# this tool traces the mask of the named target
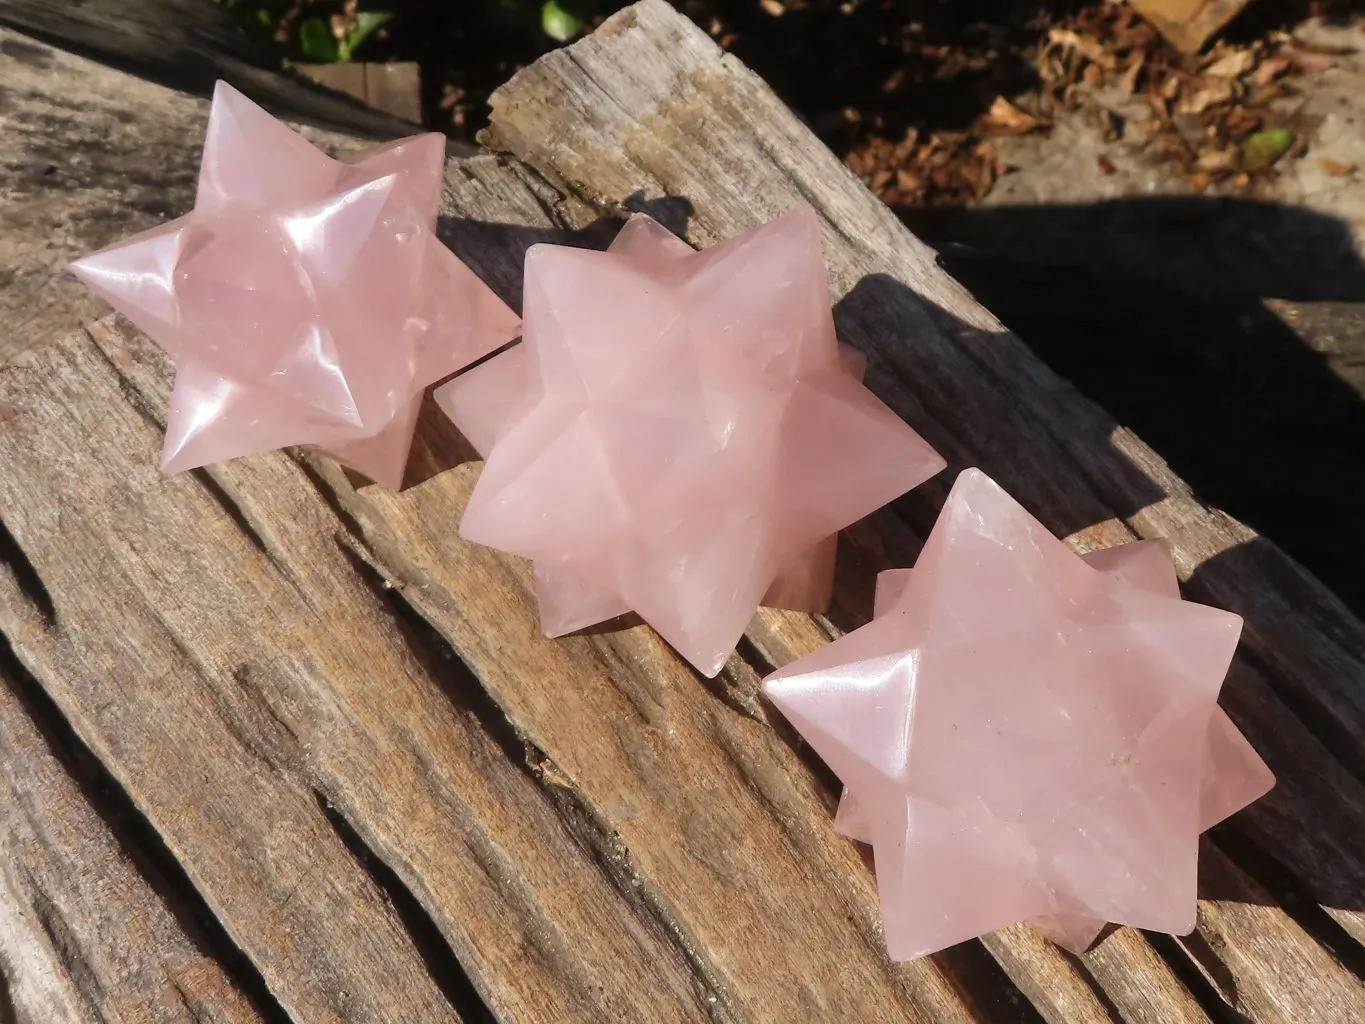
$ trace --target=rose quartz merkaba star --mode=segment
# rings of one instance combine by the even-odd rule
[[[177,376],[168,414],[162,469],[169,473],[295,444],[311,444],[383,484],[400,487],[424,389],[516,337],[518,317],[434,235],[444,168],[445,138],[433,133],[402,139],[347,160],[333,159],[221,81],[214,92],[194,208],[189,214],[74,262],[72,272],[173,356]]]
[[[523,342],[436,389],[436,400],[487,461],[460,525],[463,538],[534,559],[543,628],[554,637],[636,611],[703,674],[719,672],[761,602],[818,611],[829,598],[836,532],[941,471],[945,463],[932,448],[861,384],[862,358],[836,340],[815,212],[804,207],[733,239],[697,252],[646,215],[632,217],[607,252],[537,244],[526,255]]]
[[[1078,557],[979,470],[961,474],[915,568],[880,574],[873,621],[767,678],[763,689],[846,785],[835,830],[872,845],[888,949],[894,960],[908,960],[1025,920],[1074,952],[1086,948],[1108,921],[1171,933],[1187,933],[1195,924],[1198,835],[1271,789],[1272,773],[1215,701],[1241,633],[1238,616],[1181,600],[1169,552],[1161,542],[1142,542]]]

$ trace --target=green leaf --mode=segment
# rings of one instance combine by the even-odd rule
[[[1270,167],[1286,154],[1293,146],[1296,137],[1291,131],[1281,128],[1262,130],[1250,136],[1244,144],[1242,164],[1245,171],[1253,173]]]
[[[299,27],[299,47],[304,56],[310,60],[320,63],[332,63],[341,60],[339,47],[327,22],[321,18],[314,17],[304,21]]]
[[[392,20],[395,15],[390,11],[361,11],[356,14],[356,24],[347,35],[340,48],[340,60],[349,61],[358,47],[374,32]]]
[[[268,28],[272,26],[274,20],[272,14],[267,8],[262,7],[256,9],[255,16],[258,23],[263,27]]]
[[[582,29],[583,23],[581,18],[564,8],[555,0],[546,0],[542,8],[541,24],[546,35],[558,42],[565,42],[577,35]]]

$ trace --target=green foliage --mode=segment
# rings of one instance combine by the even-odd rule
[[[1243,170],[1252,173],[1268,168],[1289,152],[1295,142],[1295,136],[1291,131],[1281,128],[1271,128],[1256,133],[1247,138],[1243,148]]]
[[[304,20],[300,25],[298,42],[299,48],[306,59],[320,63],[332,63],[340,60],[339,45],[327,21],[317,17]]]
[[[583,19],[554,0],[546,0],[541,9],[541,24],[543,32],[551,39],[560,43],[566,42],[576,36],[583,28]]]
[[[276,50],[286,65],[293,62],[338,63],[354,60],[363,44],[378,30],[396,18],[394,9],[360,10],[346,34],[339,39],[333,29],[332,14],[342,11],[341,0],[326,0],[302,5],[303,13],[309,15],[296,22],[298,7],[296,0],[218,0],[233,11],[239,23],[251,38]],[[603,3],[599,0],[446,0],[464,5],[471,16],[466,25],[493,44],[519,51],[529,42],[534,53],[567,42],[584,32],[592,13],[617,9],[622,2]],[[400,10],[404,8],[403,0],[377,0]]]
[[[337,39],[328,22],[321,18],[315,17],[304,20],[300,25],[298,43],[299,49],[306,60],[321,63],[348,62],[367,38],[393,18],[393,13],[389,11],[360,11],[356,16],[356,22],[342,39]]]

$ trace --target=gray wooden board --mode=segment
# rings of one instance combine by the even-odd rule
[[[0,0],[0,24],[158,84],[204,97],[211,93],[215,80],[224,78],[279,116],[354,135],[383,140],[410,134],[414,128],[411,122],[365,105],[349,96],[328,89],[280,68],[278,58],[252,45],[225,4],[206,5],[199,0],[84,0],[54,3],[48,0]],[[93,89],[79,80],[68,82],[69,99],[78,102],[96,94]]]
[[[835,608],[827,619],[763,612],[718,680],[700,680],[644,626],[550,641],[539,636],[527,565],[459,541],[454,529],[478,469],[464,443],[438,415],[424,415],[404,492],[364,486],[322,458],[279,452],[168,479],[154,471],[171,367],[156,347],[115,321],[29,351],[0,373],[0,514],[11,541],[0,615],[20,672],[51,701],[53,719],[97,760],[177,865],[182,896],[203,906],[251,966],[220,965],[240,985],[258,978],[273,1011],[298,1020],[473,1019],[489,1008],[501,1020],[1226,1021],[1340,1021],[1362,1016],[1365,789],[1359,747],[1365,630],[1315,581],[1265,541],[1195,499],[1150,450],[1050,373],[978,306],[752,75],[662,2],[646,0],[520,75],[495,97],[491,143],[510,154],[451,163],[442,231],[453,248],[511,302],[518,297],[521,254],[535,240],[602,245],[625,208],[641,203],[697,244],[723,238],[806,200],[821,212],[841,333],[872,356],[871,385],[959,467],[979,463],[1079,550],[1159,534],[1171,540],[1189,594],[1242,612],[1249,629],[1224,702],[1281,777],[1277,791],[1204,841],[1199,930],[1180,940],[1117,929],[1082,958],[1066,956],[1020,927],[912,964],[889,964],[881,944],[874,881],[861,849],[832,834],[833,783],[757,693],[761,673],[865,619],[874,569],[910,563],[946,492],[947,476],[847,532]],[[35,945],[16,989],[52,972],[51,957]]]

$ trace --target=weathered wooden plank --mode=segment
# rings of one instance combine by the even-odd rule
[[[957,464],[975,459],[1065,536],[1121,516],[1138,533],[1168,536],[1194,592],[1247,616],[1250,647],[1280,670],[1277,676],[1329,741],[1343,739],[1333,752],[1361,776],[1365,767],[1365,627],[1308,575],[1243,526],[1200,504],[1152,451],[1052,373],[936,264],[933,252],[920,242],[840,164],[758,79],[660,0],[628,7],[591,37],[528,68],[492,97],[493,121],[487,140],[610,207],[635,194],[684,196],[696,204],[687,235],[700,242],[714,241],[782,212],[798,201],[814,202],[827,220],[826,252],[842,330],[870,350],[874,385]]]
[[[293,616],[294,635],[267,656],[245,657],[241,637],[252,635],[257,619],[276,623],[288,590],[221,510],[213,483],[185,477],[179,500],[163,500],[160,480],[128,458],[155,444],[154,429],[138,407],[123,401],[116,370],[88,343],[44,350],[39,359],[18,361],[4,375],[8,421],[2,435],[0,516],[31,563],[52,611],[45,629],[18,632],[15,604],[6,599],[0,625],[90,749],[142,808],[239,945],[257,962],[272,992],[289,1013],[310,1020],[346,1020],[357,1016],[403,1020],[458,1021],[378,885],[357,865],[297,768],[313,754],[288,717],[247,685],[253,681],[285,704],[303,699],[311,673],[318,671],[307,647],[309,621]],[[202,573],[216,544],[228,547],[216,556],[237,566],[234,592],[214,591]],[[203,599],[192,620],[179,618],[174,596]],[[232,634],[233,615],[250,623],[245,634]],[[312,725],[338,727],[332,714],[322,714]]]
[[[965,953],[899,966],[888,963],[880,937],[875,893],[858,851],[830,834],[828,796],[803,772],[800,763],[747,701],[731,698],[757,687],[754,670],[736,658],[715,685],[696,677],[645,627],[550,644],[539,633],[531,581],[525,564],[458,541],[452,527],[472,488],[475,467],[466,464],[402,493],[352,489],[344,472],[323,465],[319,472],[403,597],[447,638],[525,737],[553,761],[563,785],[610,828],[657,911],[686,945],[725,1013],[737,1020],[899,1019],[917,1021],[1012,1019],[1006,991],[984,963]],[[434,432],[425,443],[439,451],[455,442]]]
[[[377,139],[395,138],[412,133],[414,125],[280,69],[272,56],[253,47],[224,4],[206,7],[197,0],[82,0],[78,3],[53,4],[40,0],[0,0],[0,24],[164,86],[207,97],[217,79],[225,79],[279,116],[339,132]],[[78,102],[95,94],[78,80],[68,81],[69,99]]]
[[[329,64],[296,65],[296,70],[304,76],[329,88],[349,95],[363,102],[370,107],[416,123],[421,121],[421,86],[419,65],[413,62],[367,63],[345,62]]]
[[[152,885],[150,864],[138,868],[72,775],[90,768],[74,761],[70,750],[57,751],[58,738],[41,734],[19,694],[25,689],[5,651],[0,653],[0,842],[0,1020],[31,1024],[81,1024],[91,1020],[169,1022],[191,1019],[224,1024],[250,1024],[262,1019],[212,954],[184,911],[174,914],[162,897],[176,898]]]
[[[614,17],[594,36],[527,69],[493,97],[494,117],[487,141],[529,162],[549,178],[611,209],[636,194],[686,197],[695,208],[686,233],[700,243],[732,235],[805,199],[827,217],[826,247],[843,335],[872,355],[871,383],[958,466],[979,463],[1076,545],[1122,542],[1135,535],[1169,537],[1191,596],[1232,608],[1248,618],[1246,660],[1228,683],[1225,703],[1263,749],[1282,780],[1275,794],[1239,821],[1312,891],[1337,920],[1360,939],[1365,876],[1355,837],[1362,834],[1362,738],[1365,720],[1365,629],[1320,585],[1272,546],[1221,514],[1203,507],[1149,449],[1051,373],[936,266],[932,253],[904,230],[754,77],[660,1],[647,0]],[[938,500],[934,487],[899,504],[900,515],[913,529],[898,547],[883,516],[864,554],[862,570],[909,560]],[[778,664],[824,640],[798,617],[765,614],[754,641]],[[846,600],[834,617],[852,626],[860,617]],[[1327,809],[1349,819],[1323,829]],[[1285,938],[1292,945],[1303,936],[1286,921]]]
[[[603,1019],[1050,1021],[1225,1019],[1231,1006],[1257,1020],[1351,1019],[1363,1006],[1348,933],[1360,918],[1360,773],[1336,740],[1356,725],[1328,679],[1319,694],[1298,656],[1242,661],[1229,685],[1229,705],[1282,776],[1277,796],[1233,827],[1336,915],[1341,934],[1323,938],[1326,918],[1300,924],[1232,861],[1232,897],[1206,891],[1199,949],[1119,931],[1079,962],[1015,929],[987,940],[909,966],[885,962],[871,876],[856,847],[832,835],[829,779],[811,771],[756,693],[764,658],[780,662],[863,618],[873,568],[910,560],[945,490],[942,482],[851,531],[832,625],[766,613],[718,681],[698,680],[644,627],[553,642],[540,639],[525,565],[459,542],[453,531],[475,473],[458,438],[438,417],[422,423],[409,491],[359,489],[330,463],[267,456],[164,482],[152,472],[169,368],[147,342],[98,329],[0,374],[0,512],[51,594],[56,620],[16,643],[17,654],[152,822],[286,1009],[309,1020],[329,983],[380,1001],[350,952],[355,934],[320,907],[299,952],[276,937],[297,913],[281,885],[314,827],[304,812],[270,835],[276,855],[262,863],[212,835],[263,832],[259,821],[220,822],[260,804],[246,792],[264,758],[269,818],[280,801],[329,802],[321,821],[392,872],[391,891],[433,922],[441,941],[428,960],[452,951],[499,1014],[536,1020]],[[516,298],[522,251],[532,240],[596,240],[585,199],[615,212],[634,191],[692,198],[690,218],[668,218],[698,242],[728,236],[806,195],[830,217],[829,249],[844,334],[875,355],[873,385],[959,465],[976,460],[1081,547],[1176,527],[1176,550],[1196,590],[1237,529],[1204,510],[1100,414],[1054,379],[933,266],[932,255],[903,233],[751,76],[657,3],[645,3],[514,83],[499,101],[494,131],[564,189],[489,159],[453,165],[445,226],[450,243],[504,295]],[[1329,621],[1343,666],[1360,625],[1337,613],[1313,584],[1267,545],[1273,597],[1247,596],[1255,608],[1292,609],[1294,627],[1262,621],[1248,645],[1286,642],[1310,649]],[[331,844],[307,851],[317,879],[354,892],[342,901],[352,913],[373,913],[372,885]],[[405,937],[398,930],[367,939],[389,959]],[[25,602],[0,596],[8,632]],[[1223,576],[1234,596],[1247,586],[1242,565]],[[1283,964],[1308,973],[1296,996]],[[1228,995],[1225,970],[1240,976],[1239,995]],[[205,800],[213,821],[184,813]],[[929,316],[909,285],[938,304]],[[216,792],[196,774],[212,765]]]
[[[766,727],[720,701],[643,629],[606,648],[519,641],[537,633],[525,572],[490,552],[463,548],[448,567],[481,566],[462,580],[459,603],[477,635],[482,684],[517,685],[531,705],[498,698],[519,750],[530,743],[533,766],[563,820],[502,837],[499,871],[526,879],[524,900],[560,923],[546,970],[498,956],[497,944],[524,941],[506,923],[528,915],[456,884],[491,869],[466,832],[481,815],[502,822],[508,797],[482,789],[489,774],[507,771],[501,754],[468,759],[439,773],[402,768],[404,747],[387,734],[421,737],[409,758],[427,765],[452,723],[436,701],[404,697],[412,659],[439,660],[420,642],[409,653],[362,602],[373,597],[332,540],[339,528],[298,466],[278,455],[163,483],[154,471],[157,422],[169,384],[168,366],[152,347],[97,331],[108,369],[96,362],[80,338],[23,360],[0,377],[13,420],[0,445],[0,508],[42,580],[61,596],[53,629],[18,645],[18,652],[160,828],[209,902],[252,955],[283,1005],[297,1013],[320,967],[298,956],[291,974],[270,942],[281,913],[275,864],[249,865],[272,906],[236,906],[241,879],[206,858],[206,824],[161,813],[190,799],[179,787],[196,786],[196,771],[165,775],[167,756],[212,766],[223,787],[254,766],[233,753],[223,731],[278,768],[270,805],[288,802],[298,778],[325,795],[421,901],[495,1008],[534,1019],[800,1019],[889,1015],[914,1020],[1030,1019],[990,960],[969,949],[917,965],[892,966],[881,948],[873,889],[854,848],[828,839],[826,797],[802,777],[795,757]],[[465,216],[447,225],[453,239],[480,243],[477,266],[514,283],[525,246],[547,232],[546,207],[566,227],[592,219],[589,210],[547,192],[511,194],[517,172],[486,159],[456,167],[449,207]],[[429,479],[396,499],[424,563],[454,543],[452,526],[471,479],[468,467]],[[142,688],[112,700],[90,668],[102,656],[130,670],[129,655],[98,650],[110,634],[137,637],[148,667],[174,666],[154,705]],[[591,890],[592,871],[550,841],[565,819],[610,877],[617,893]],[[418,441],[417,476],[448,464],[459,442],[437,422]],[[367,514],[341,474],[326,491],[348,519]],[[300,821],[273,831],[278,861],[294,856],[290,835],[309,841]],[[336,922],[313,954],[346,957],[346,931]],[[188,752],[173,737],[196,705],[205,712]],[[88,523],[56,514],[93,497],[102,511]],[[746,763],[757,753],[769,793],[755,792]],[[787,893],[805,888],[815,895],[792,915]],[[356,964],[340,963],[335,972],[371,986]],[[490,235],[473,217],[517,225]],[[396,589],[394,598],[417,603],[418,583]],[[315,856],[316,874],[328,878],[342,869]],[[117,401],[109,368],[116,368],[128,406]],[[389,562],[352,537],[364,560]],[[244,796],[226,791],[221,806],[241,807]],[[174,651],[157,649],[158,633],[174,638]],[[837,951],[812,963],[811,948]],[[314,604],[327,629],[305,616]]]
[[[594,824],[557,799],[553,767],[528,756],[516,732],[463,695],[464,679],[393,614],[371,574],[336,537],[345,530],[296,464],[284,457],[249,461],[167,484],[151,467],[170,369],[158,351],[79,339],[21,358],[1,379],[12,418],[0,442],[0,509],[54,603],[52,625],[14,645],[81,734],[148,815],[229,932],[255,962],[281,1005],[297,1020],[454,1020],[457,979],[432,977],[433,969],[460,969],[446,951],[417,948],[388,899],[357,862],[347,832],[410,886],[494,1010],[507,1019],[667,1020],[700,1017],[706,1001],[674,939],[626,904],[631,889],[578,834]]]
[[[1206,838],[1201,849],[1201,888],[1205,894],[1197,932],[1179,941],[1229,1007],[1255,1021],[1332,1023],[1342,1007],[1359,1006],[1363,999],[1361,979],[1343,968],[1339,962],[1285,915],[1274,896],[1233,864],[1215,843]]]

